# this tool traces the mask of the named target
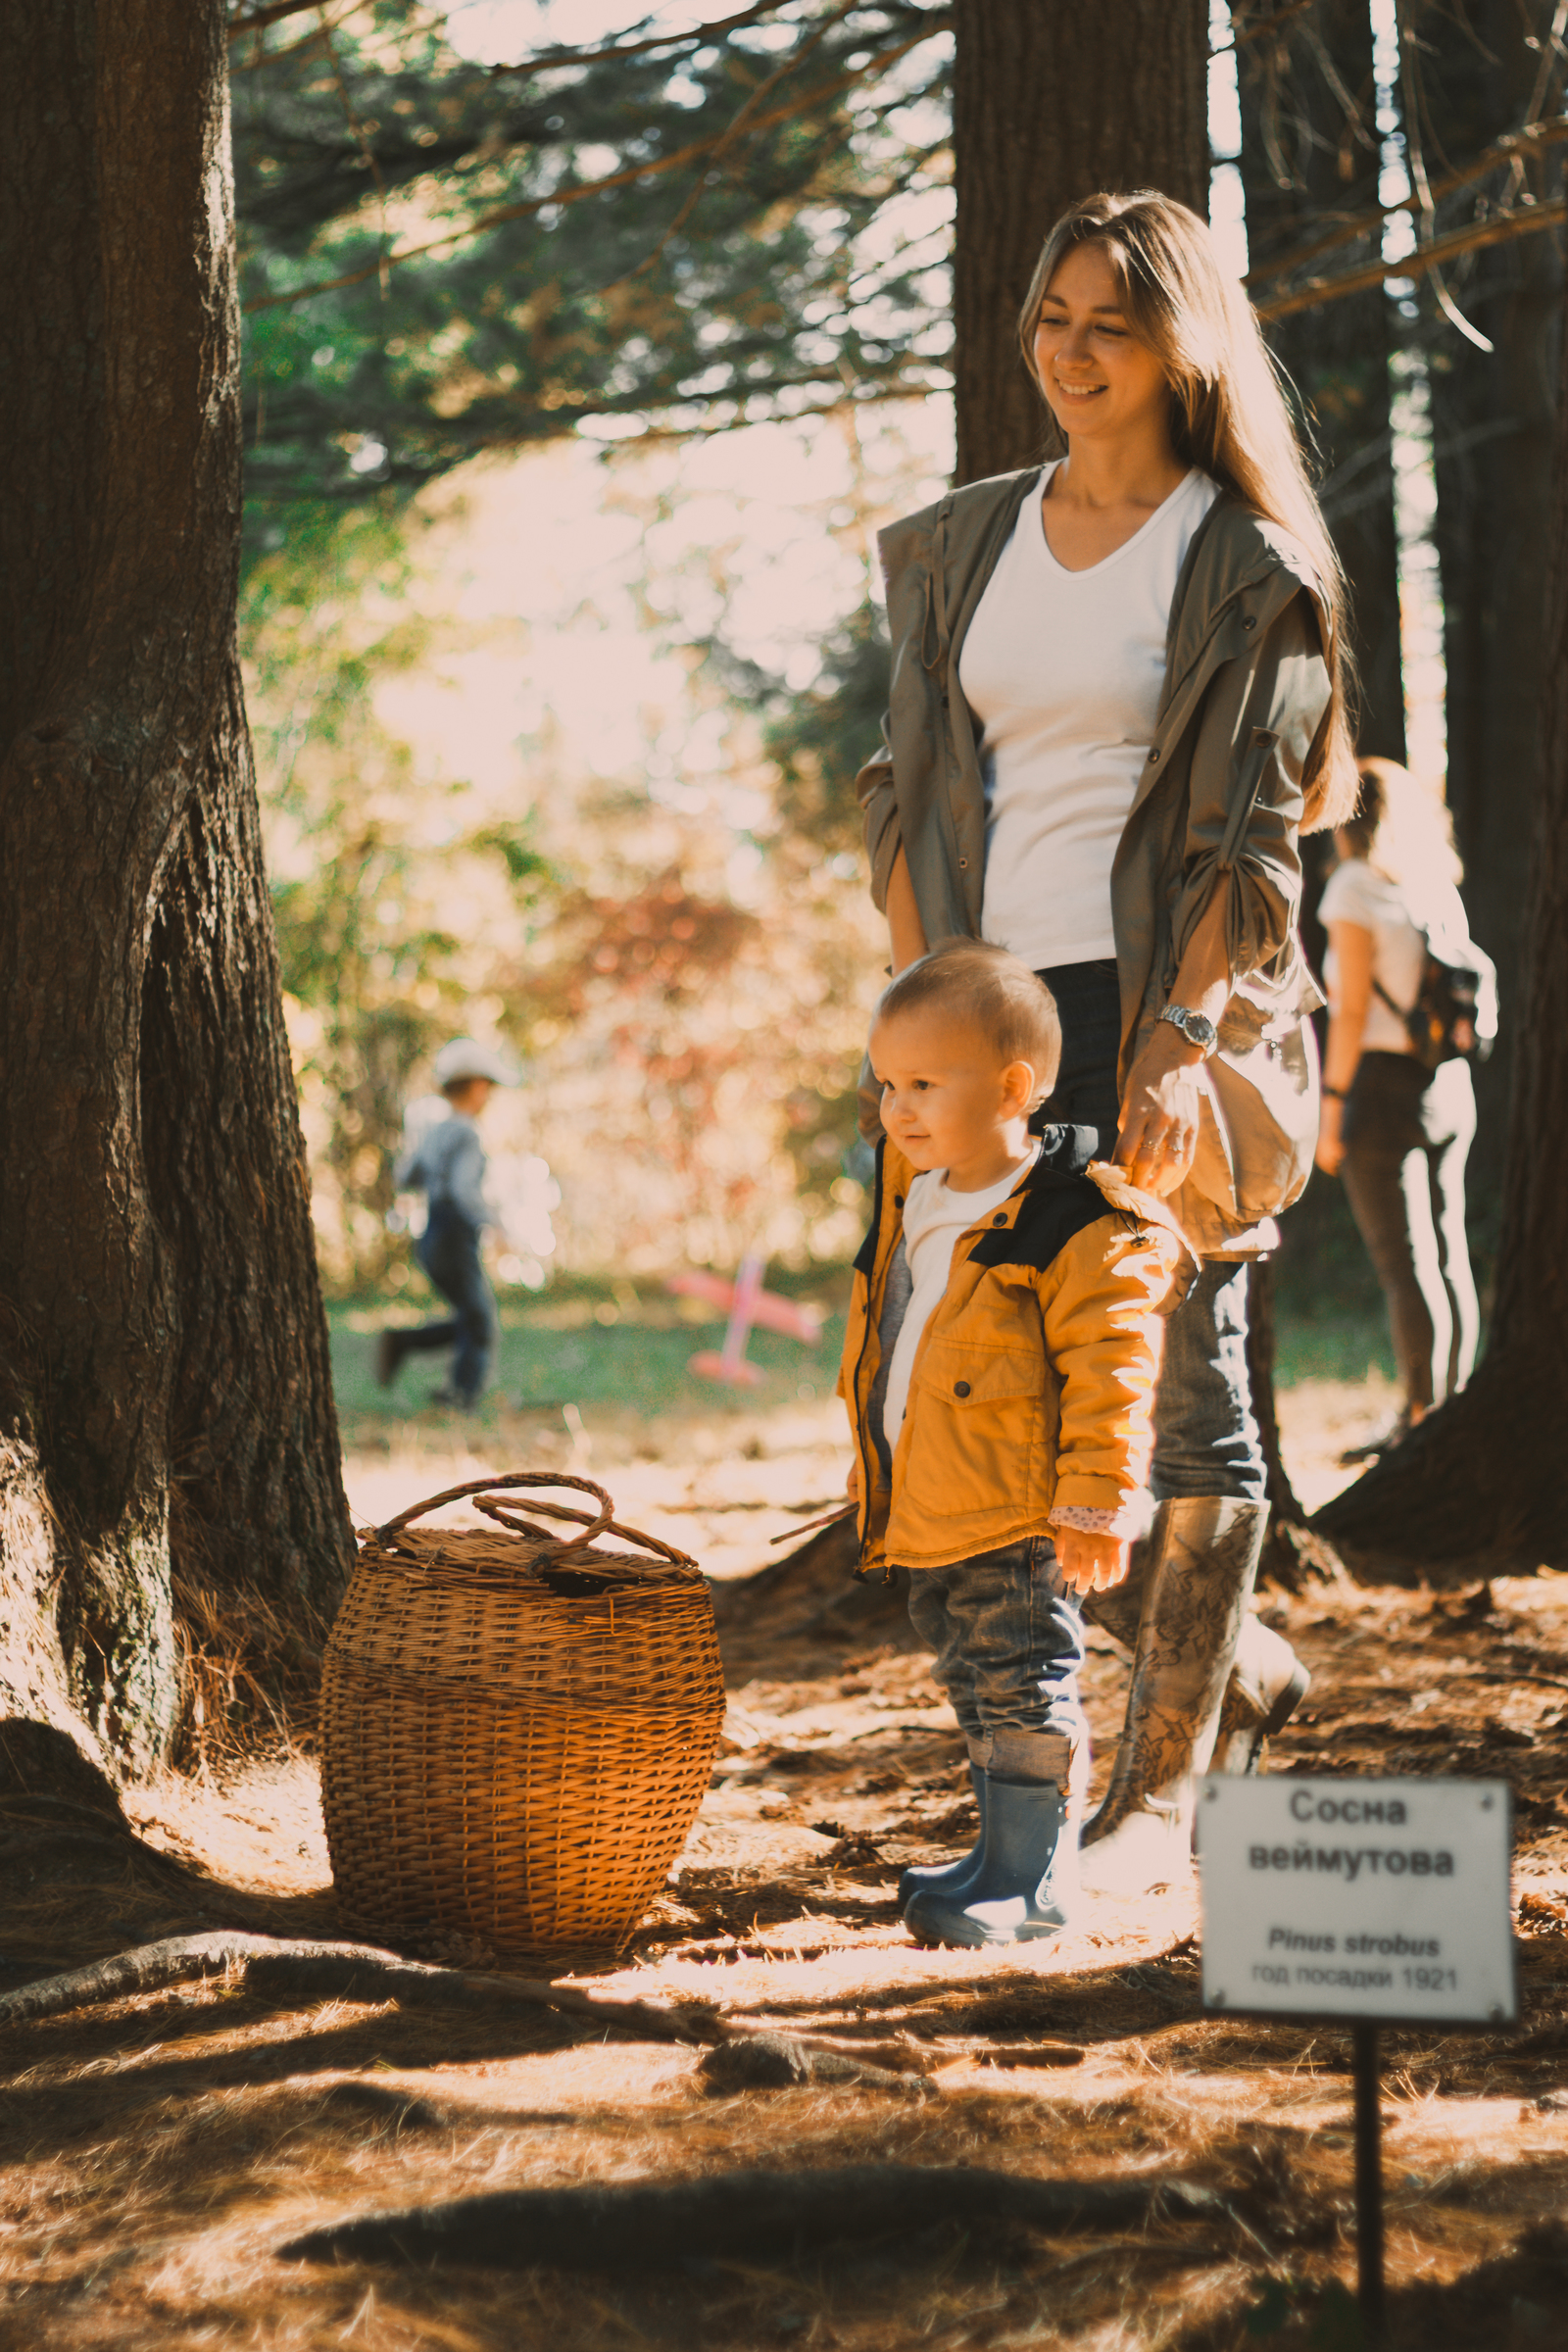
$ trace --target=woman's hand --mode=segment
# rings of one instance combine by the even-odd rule
[[[1199,1071],[1203,1057],[1171,1023],[1157,1023],[1129,1072],[1114,1158],[1135,1187],[1160,1197],[1174,1192],[1186,1181],[1195,1159],[1199,1130]]]
[[[1343,1134],[1344,1102],[1337,1097],[1325,1095],[1321,1102],[1319,1135],[1314,1155],[1316,1165],[1331,1176],[1339,1174],[1344,1159],[1346,1149]]]
[[[1129,1570],[1130,1544],[1104,1534],[1092,1533],[1070,1528],[1057,1528],[1053,1531],[1056,1558],[1065,1584],[1082,1595],[1114,1588],[1125,1580]]]

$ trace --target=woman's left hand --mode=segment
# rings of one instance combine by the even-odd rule
[[[1161,1197],[1175,1192],[1185,1182],[1193,1166],[1199,1135],[1199,1076],[1202,1058],[1171,1023],[1155,1025],[1129,1072],[1114,1158],[1137,1188]]]

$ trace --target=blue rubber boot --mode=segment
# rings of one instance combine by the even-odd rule
[[[976,1804],[980,1814],[980,1835],[971,1850],[956,1864],[945,1866],[916,1866],[906,1869],[899,1880],[898,1900],[902,1912],[917,1892],[936,1891],[946,1895],[955,1893],[978,1873],[983,1852],[987,1780],[983,1771],[971,1763],[969,1774]]]
[[[1078,1893],[1078,1808],[1069,1806],[1067,1790],[1054,1782],[1008,1782],[988,1775],[981,1860],[977,1873],[959,1890],[918,1892],[905,1909],[905,1922],[914,1939],[921,1944],[971,1946],[1004,1945],[1054,1936],[1069,1924]]]

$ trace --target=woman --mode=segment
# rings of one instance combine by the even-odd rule
[[[1063,1071],[1044,1117],[1091,1127],[1140,1187],[1167,1195],[1205,1264],[1191,1298],[1170,1321],[1156,1410],[1155,1522],[1127,1586],[1095,1603],[1095,1614],[1136,1651],[1128,1715],[1109,1793],[1085,1832],[1085,1883],[1129,1890],[1171,1880],[1186,1868],[1194,1781],[1222,1738],[1227,1765],[1245,1769],[1307,1686],[1289,1646],[1246,1614],[1266,1522],[1264,1468],[1246,1379],[1246,1264],[1276,1244],[1272,1215],[1304,1177],[1265,1116],[1237,1128],[1239,1094],[1204,1068],[1219,1037],[1255,1070],[1318,1002],[1297,943],[1299,828],[1347,815],[1355,787],[1345,713],[1344,596],[1339,572],[1250,306],[1217,267],[1203,222],[1179,203],[1146,192],[1088,198],[1048,237],[1019,320],[1024,357],[1049,408],[1056,456],[1042,466],[969,485],[880,535],[894,662],[886,747],[858,778],[876,901],[888,914],[895,971],[953,934],[995,938],[1038,968],[1058,1002],[1064,1032]]]
[[[1429,938],[1455,961],[1476,960],[1457,885],[1463,874],[1445,806],[1437,795],[1393,761],[1367,758],[1359,762],[1359,807],[1334,834],[1339,858],[1318,909],[1330,939],[1325,967],[1330,1005],[1317,1163],[1340,1178],[1385,1293],[1403,1393],[1402,1412],[1388,1437],[1347,1458],[1378,1452],[1468,1379],[1478,1344],[1479,1308],[1464,1231],[1464,1169],[1477,1116],[1468,1062],[1455,1055],[1431,1069],[1417,1056],[1406,1019],[1420,993]]]

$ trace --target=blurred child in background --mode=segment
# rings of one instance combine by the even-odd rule
[[[484,1229],[502,1221],[483,1190],[487,1161],[476,1123],[495,1088],[516,1082],[497,1052],[466,1037],[445,1045],[434,1058],[434,1077],[450,1110],[399,1161],[394,1178],[398,1189],[426,1193],[428,1219],[415,1253],[435,1290],[452,1305],[453,1314],[411,1328],[387,1327],[376,1336],[375,1374],[381,1387],[390,1387],[406,1354],[453,1348],[449,1381],[435,1392],[430,1401],[472,1411],[486,1387],[499,1328],[495,1299],[481,1262],[480,1244]]]

